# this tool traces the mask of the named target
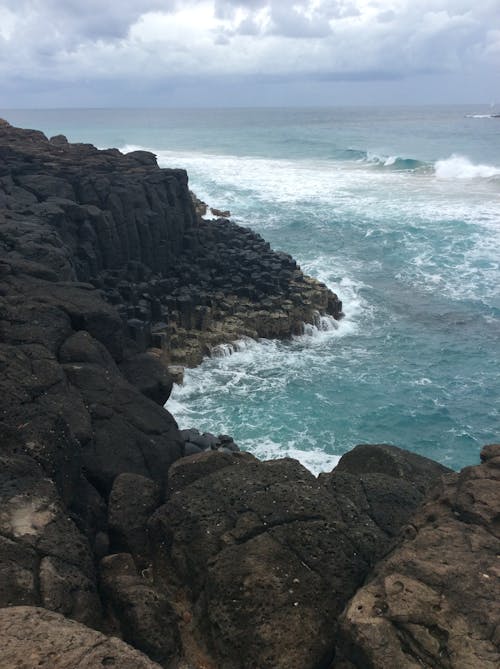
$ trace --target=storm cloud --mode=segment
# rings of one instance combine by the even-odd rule
[[[0,106],[7,107],[33,99],[33,104],[54,94],[54,106],[64,104],[63,97],[85,86],[87,98],[94,92],[97,104],[103,89],[116,91],[117,103],[125,103],[126,90],[144,90],[147,104],[155,104],[154,91],[177,90],[197,84],[223,90],[225,80],[234,93],[243,82],[250,86],[279,80],[296,89],[299,82],[421,80],[421,76],[438,77],[456,87],[460,77],[484,91],[499,85],[498,68],[500,61],[500,14],[497,0],[417,0],[297,0],[292,3],[275,0],[108,0],[0,0]]]

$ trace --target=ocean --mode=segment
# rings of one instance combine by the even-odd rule
[[[499,407],[500,383],[500,120],[483,107],[459,107],[279,109],[117,110],[0,110],[0,115],[15,125],[40,129],[50,135],[64,133],[71,140],[124,149],[146,148],[156,153],[161,166],[187,168],[192,189],[211,206],[230,210],[233,221],[258,231],[276,249],[293,254],[304,271],[322,280],[343,299],[345,316],[338,324],[328,319],[290,341],[242,341],[186,372],[184,386],[177,386],[166,405],[181,426],[232,435],[239,446],[263,458],[296,457],[314,472],[331,469],[341,455],[360,443],[388,443],[407,448],[456,469],[478,462],[480,446],[500,440]]]

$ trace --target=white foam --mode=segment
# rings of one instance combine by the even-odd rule
[[[413,380],[413,385],[418,386],[425,386],[432,385],[432,381],[428,378],[427,377],[423,377],[414,381]]]
[[[253,156],[227,155],[159,150],[133,145],[125,145],[121,150],[125,152],[141,149],[153,152],[157,157],[159,165],[163,167],[182,167],[187,169],[196,194],[204,201],[220,202],[234,214],[240,215],[252,202],[252,216],[255,216],[255,205],[262,201],[284,204],[312,202],[330,205],[340,202],[359,208],[358,189],[371,183],[375,192],[379,192],[382,185],[388,181],[400,183],[402,177],[396,172],[386,172],[369,169],[374,163],[383,164],[387,158],[374,157],[358,162],[304,159],[300,160],[272,159]],[[268,226],[273,224],[268,216]]]
[[[466,117],[467,118],[483,119],[486,118],[495,118],[497,117],[491,114],[467,114]]]
[[[297,447],[293,441],[286,444],[279,444],[270,439],[265,440],[256,442],[248,440],[241,443],[243,448],[262,460],[270,460],[288,457],[298,460],[299,462],[316,476],[323,472],[330,472],[338,463],[341,456],[327,453],[317,448],[309,450],[303,450]]]
[[[466,179],[489,178],[495,177],[500,175],[500,168],[492,165],[478,164],[474,164],[465,156],[454,154],[446,159],[435,162],[435,174],[440,179]]]

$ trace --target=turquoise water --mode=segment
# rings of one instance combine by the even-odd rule
[[[212,206],[231,210],[234,221],[254,228],[276,248],[293,254],[304,270],[326,282],[344,301],[345,319],[321,331],[310,327],[305,335],[288,342],[242,342],[232,356],[208,358],[198,369],[187,371],[185,386],[177,387],[167,405],[181,425],[232,434],[239,445],[267,458],[291,454],[315,471],[331,468],[340,455],[358,443],[392,443],[434,458],[454,468],[477,462],[480,445],[499,440],[500,230],[500,119],[488,118],[488,110],[473,107],[423,108],[410,109],[194,110],[114,110],[0,111],[11,123],[40,128],[49,134],[64,133],[72,140],[130,149],[140,147],[156,151],[160,165],[186,167],[192,188]]]

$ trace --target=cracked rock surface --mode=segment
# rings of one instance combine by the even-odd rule
[[[181,459],[170,468],[168,501],[155,512],[149,522],[155,579],[163,588],[182,591],[183,607],[189,611],[191,635],[218,669],[313,669],[327,666],[334,653],[336,621],[346,603],[362,583],[376,556],[387,550],[390,538],[380,526],[361,513],[354,517],[357,488],[334,495],[330,486],[336,472],[317,479],[297,461],[290,459],[262,462],[245,453],[230,454],[210,452]],[[385,483],[386,495],[399,494],[402,482],[414,494],[393,522],[394,534],[398,524],[406,521],[422,495],[410,481],[412,466],[410,462],[407,466],[408,482],[387,476]],[[446,469],[416,455],[416,465],[427,467],[427,487]],[[386,459],[404,459],[404,450],[372,446],[373,450],[382,449]]]
[[[496,669],[500,663],[500,445],[485,447],[481,453],[483,464],[447,476],[417,513],[391,553],[377,565],[366,585],[358,591],[345,610],[341,619],[337,659],[333,669],[385,669],[391,665],[406,669]]]

